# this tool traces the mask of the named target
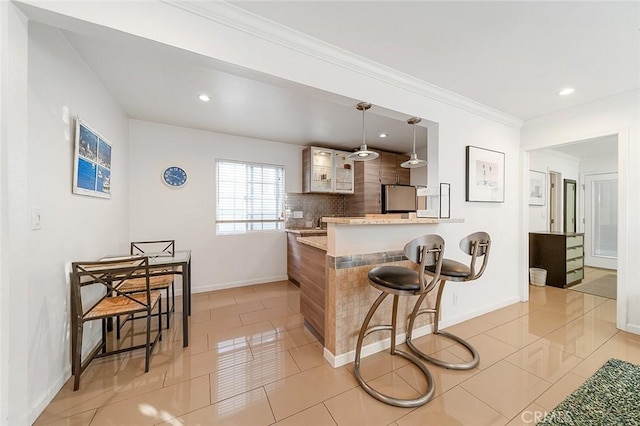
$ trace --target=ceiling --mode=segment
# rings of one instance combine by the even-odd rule
[[[635,89],[640,86],[640,2],[578,1],[472,1],[238,1],[231,4],[364,57],[452,91],[524,120]],[[558,97],[556,92],[567,86],[575,87],[575,93],[568,97]]]
[[[579,141],[567,144],[556,146],[542,151],[552,154],[558,153],[571,156],[581,160],[603,158],[607,158],[617,155],[618,143],[618,135],[610,135],[606,136]]]
[[[640,88],[640,3],[580,2],[413,2],[240,1],[233,5],[361,56],[454,92],[524,120],[635,89]],[[249,137],[303,145],[318,144],[349,150],[358,147],[362,138],[362,113],[355,109],[356,103],[367,99],[350,99],[253,72],[145,40],[128,40],[125,44],[66,31],[67,38],[131,118]],[[405,122],[410,117],[374,106],[366,114],[367,142],[370,147],[400,152],[411,152],[412,127]],[[425,120],[418,128],[418,148],[426,143],[426,127],[435,124]],[[564,86],[576,87],[573,95],[561,97],[556,94]],[[211,96],[212,102],[204,103],[196,98],[203,91]],[[377,134],[387,132],[390,138],[378,139]]]
[[[65,35],[84,60],[131,118],[259,139],[302,145],[318,145],[351,151],[362,144],[362,129],[363,113],[355,108],[362,101],[348,98],[235,67],[184,51],[144,40],[129,40],[123,44],[65,31]],[[366,142],[369,147],[389,151],[407,153],[412,152],[413,126],[406,122],[411,117],[373,105],[364,115]],[[425,119],[416,127],[416,145],[418,150],[427,144],[427,127],[436,124]],[[197,98],[202,93],[208,94],[211,100],[205,103]],[[380,138],[380,133],[385,133],[388,137]]]

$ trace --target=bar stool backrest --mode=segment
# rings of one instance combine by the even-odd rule
[[[482,232],[476,232],[469,235],[462,239],[459,246],[461,250],[472,257],[470,265],[471,274],[467,281],[478,279],[481,276],[486,268],[489,256],[491,241],[489,234],[481,231]],[[483,256],[483,261],[480,269],[476,274],[476,259]]]
[[[419,265],[419,269],[418,273],[420,280],[420,289],[419,294],[432,290],[438,282],[440,275],[444,253],[445,242],[441,236],[433,234],[428,234],[416,238],[408,242],[404,248],[404,254],[406,258]],[[425,280],[425,267],[435,265],[435,272],[428,283]]]

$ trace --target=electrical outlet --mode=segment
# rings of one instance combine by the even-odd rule
[[[296,218],[303,218],[303,211],[293,211],[293,217]]]

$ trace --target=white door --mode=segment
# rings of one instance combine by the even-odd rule
[[[617,269],[617,250],[618,182],[617,173],[585,175],[585,264],[589,266],[611,269]]]

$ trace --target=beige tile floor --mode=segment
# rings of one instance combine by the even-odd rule
[[[591,295],[549,287],[530,287],[530,302],[515,304],[455,326],[449,330],[469,339],[481,354],[480,366],[470,371],[455,371],[429,366],[436,381],[436,398],[420,408],[406,409],[388,406],[370,398],[357,384],[350,365],[334,369],[322,358],[322,347],[304,327],[299,311],[299,289],[287,281],[194,295],[190,325],[191,345],[185,349],[181,346],[181,325],[179,314],[152,359],[150,373],[143,373],[144,354],[137,352],[95,360],[82,376],[80,391],[73,392],[69,381],[40,416],[36,424],[82,425],[336,425],[531,425],[569,394],[612,356],[640,364],[640,337],[617,330],[615,326],[615,301]],[[363,374],[378,389],[403,397],[410,397],[425,386],[424,380],[406,360],[393,358],[385,352],[363,359]],[[448,359],[464,359],[466,353],[441,338],[426,336],[416,340],[421,349]],[[126,343],[140,338],[131,329]]]

